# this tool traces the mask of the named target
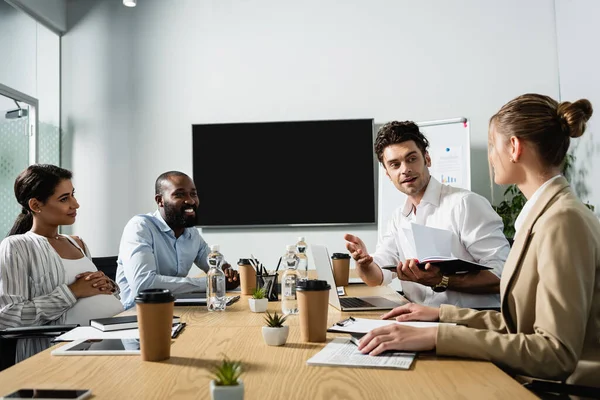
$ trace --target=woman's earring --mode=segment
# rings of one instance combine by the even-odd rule
[[[515,163],[516,162],[511,156],[510,161],[511,163]]]

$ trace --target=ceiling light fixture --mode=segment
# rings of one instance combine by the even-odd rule
[[[137,2],[137,0],[123,0],[123,5],[127,6],[128,7],[135,7]]]

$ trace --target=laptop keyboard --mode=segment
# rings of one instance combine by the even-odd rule
[[[374,305],[370,303],[359,298],[353,297],[343,297],[339,299],[340,301],[341,306],[345,308],[359,308],[374,307]]]

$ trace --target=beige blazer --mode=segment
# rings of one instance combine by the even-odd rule
[[[446,305],[440,308],[440,321],[461,324],[456,326],[439,325],[436,354],[488,360],[515,374],[544,379],[564,381],[591,386],[600,387],[600,221],[572,192],[566,179],[561,177],[553,181],[544,190],[519,230],[501,276],[501,312],[469,310]]]

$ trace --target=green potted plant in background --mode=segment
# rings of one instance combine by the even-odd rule
[[[515,184],[508,186],[504,193],[505,199],[497,206],[493,206],[494,210],[499,214],[502,219],[504,226],[504,233],[507,238],[513,239],[515,234],[515,229],[514,225],[517,218],[527,200]],[[564,164],[561,172],[570,183],[572,179],[573,166],[575,161],[575,156],[571,153],[566,156]],[[580,195],[588,195],[588,189],[582,181],[587,176],[587,171],[580,169],[579,173],[581,181],[577,182],[573,185],[574,190]],[[594,211],[594,206],[588,203],[584,203],[590,210]]]
[[[213,378],[210,383],[211,400],[242,400],[244,396],[244,386],[243,382],[240,378],[242,371],[242,365],[240,361],[232,361],[225,356],[218,365],[213,368]]]
[[[268,299],[264,296],[266,296],[266,292],[264,288],[256,288],[253,293],[251,298],[247,300],[249,300],[249,305],[252,312],[262,313],[266,311],[268,304]]]
[[[280,346],[286,343],[289,332],[289,326],[284,326],[283,324],[286,320],[288,316],[280,315],[276,312],[273,314],[271,314],[267,311],[265,318],[267,325],[262,327],[262,334],[266,344],[270,346]]]

